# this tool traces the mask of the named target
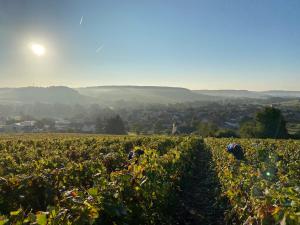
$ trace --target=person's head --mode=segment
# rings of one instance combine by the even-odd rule
[[[229,152],[233,152],[234,146],[234,144],[230,143],[227,147],[227,151]]]

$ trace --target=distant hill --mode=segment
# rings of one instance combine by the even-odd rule
[[[162,104],[177,103],[200,101],[205,102],[217,101],[227,99],[255,99],[262,99],[283,98],[285,102],[287,99],[300,98],[300,92],[294,91],[270,91],[260,92],[244,90],[190,90],[185,88],[175,87],[147,86],[104,86],[86,87],[73,89],[68,87],[60,86],[54,86],[50,87],[35,87],[13,88],[0,88],[0,103],[14,104],[31,103],[35,103],[37,102],[51,104],[57,103],[66,104],[90,104],[94,103],[106,106],[118,105],[119,106],[129,106],[127,105],[158,103]]]
[[[285,98],[300,98],[300,91],[282,91],[278,90],[262,91],[258,91],[238,90],[194,90],[194,92],[206,95],[213,96],[229,98],[243,98],[262,99],[266,99],[274,97]]]
[[[266,94],[259,92],[244,90],[194,90],[195,93],[203,94],[211,96],[215,96],[229,98],[246,98],[261,99],[265,99],[271,97]]]
[[[33,103],[37,102],[53,104],[54,103],[70,104],[83,103],[87,103],[91,101],[89,97],[84,96],[80,94],[75,90],[71,88],[59,86],[60,87],[49,87],[45,88],[41,87],[35,87],[13,88],[0,88],[0,103],[16,103],[14,104],[22,103]]]
[[[290,91],[274,90],[269,90],[271,91],[267,91],[261,92],[261,93],[271,96],[275,97],[292,98],[297,97],[295,98],[300,98],[300,91]]]
[[[101,102],[109,102],[124,101],[148,103],[177,103],[181,102],[204,101],[211,101],[215,99],[210,96],[204,95],[200,93],[197,93],[185,88],[170,87],[150,86],[98,86],[92,87],[80,88],[76,89],[80,94],[91,97],[96,98]]]

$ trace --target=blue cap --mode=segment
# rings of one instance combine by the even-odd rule
[[[227,151],[230,152],[232,152],[234,150],[235,144],[230,143],[227,147]]]

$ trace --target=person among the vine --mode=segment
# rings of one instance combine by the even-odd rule
[[[232,153],[234,157],[239,160],[243,160],[244,158],[244,152],[242,147],[238,144],[234,143],[230,143],[227,147],[227,152],[231,153],[231,155]]]
[[[135,150],[131,150],[128,155],[128,159],[131,160],[134,158],[138,158],[145,153],[144,152],[142,149],[137,149]]]

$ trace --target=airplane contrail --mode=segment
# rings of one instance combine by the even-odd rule
[[[96,49],[96,53],[98,53],[103,49],[104,45],[101,45],[100,47]]]
[[[83,21],[83,15],[80,20],[80,23],[79,24],[81,25]]]

